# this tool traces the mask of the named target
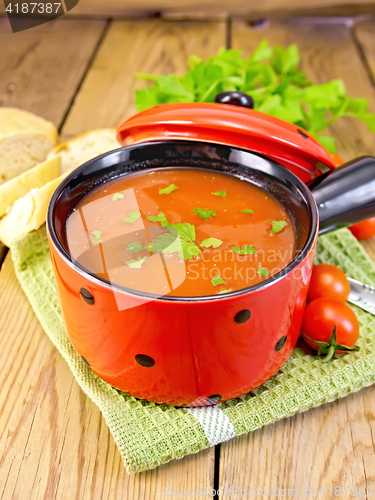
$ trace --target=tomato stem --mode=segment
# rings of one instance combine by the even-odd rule
[[[329,361],[334,355],[336,352],[335,347],[331,345],[332,346],[329,346],[326,356],[324,357],[322,361],[325,362]]]
[[[319,347],[317,354],[318,356],[325,355],[322,361],[325,362],[330,360],[335,355],[337,351],[358,351],[358,346],[350,347],[337,343],[336,333],[337,331],[337,325],[336,323],[333,329],[328,340],[329,341],[316,341],[303,334],[301,335],[305,338],[310,342],[318,347]]]

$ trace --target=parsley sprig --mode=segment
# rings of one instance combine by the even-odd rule
[[[242,51],[221,48],[217,55],[203,60],[193,54],[189,59],[189,71],[180,78],[174,75],[162,76],[138,73],[135,77],[153,82],[153,86],[148,86],[135,92],[136,110],[141,111],[159,104],[178,102],[213,102],[217,94],[224,91],[238,91],[248,93],[254,100],[255,109],[290,122],[312,134],[329,152],[336,152],[334,137],[321,134],[338,119],[345,116],[354,117],[364,122],[372,132],[375,132],[375,115],[368,112],[368,101],[364,99],[356,99],[348,97],[342,80],[336,79],[326,83],[315,85],[307,80],[305,73],[299,70],[300,56],[297,45],[293,44],[286,48],[280,46],[270,47],[267,40],[263,40],[255,51],[248,57],[242,57]]]
[[[261,266],[261,264],[260,263],[257,271],[259,276],[259,278],[266,277],[266,278],[270,275],[269,270]]]
[[[147,257],[146,256],[144,257],[140,257],[137,259],[132,259],[128,261],[126,261],[126,263],[129,267],[139,269],[141,268],[143,263],[146,261]]]
[[[254,245],[243,245],[241,249],[240,249],[238,245],[234,245],[236,246],[231,247],[231,250],[239,255],[256,255],[257,253],[256,249],[255,249]]]
[[[200,243],[200,247],[205,248],[210,248],[208,247],[217,248],[223,244],[223,241],[219,239],[213,237],[209,237],[211,238],[206,239]]]
[[[142,244],[138,242],[130,242],[126,250],[127,252],[136,253],[140,251],[144,248]]]
[[[93,242],[95,243],[99,243],[101,238],[101,230],[97,229],[94,229],[92,233],[93,234],[92,239]]]
[[[111,201],[115,201],[119,199],[123,199],[124,197],[125,196],[121,193],[114,193],[111,199]]]
[[[166,227],[168,231],[157,236],[148,247],[154,253],[160,252],[166,254],[172,254],[178,252],[181,259],[188,260],[201,253],[201,251],[195,243],[195,226],[187,222],[172,224]]]
[[[199,217],[207,221],[207,219],[208,221],[211,217],[216,216],[216,210],[210,210],[204,209],[197,207],[195,207],[194,210],[194,214],[199,215]]]
[[[135,210],[135,211],[130,212],[128,216],[122,221],[132,223],[134,224],[141,216],[141,214],[139,210]]]
[[[178,189],[178,187],[172,183],[173,184],[171,184],[165,188],[163,188],[159,189],[158,193],[167,195]]]
[[[218,273],[211,279],[211,283],[215,286],[219,285],[220,284],[226,284],[227,282],[223,280],[223,279]]]
[[[166,216],[161,210],[157,216],[147,216],[147,219],[151,222],[160,222],[162,227],[165,227],[169,225],[169,223]]]
[[[286,225],[286,221],[285,220],[281,220],[279,221],[273,221],[271,222],[272,228],[270,231],[270,234],[276,234],[282,231]]]
[[[216,196],[223,197],[223,198],[227,196],[227,194],[225,190],[223,190],[216,192],[212,192],[212,194]]]

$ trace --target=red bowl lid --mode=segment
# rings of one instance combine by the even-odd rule
[[[122,124],[117,131],[117,138],[123,146],[146,141],[180,139],[218,143],[247,149],[264,155],[278,162],[292,171],[306,182],[319,175],[328,168],[335,168],[336,165],[327,151],[309,133],[293,124],[252,109],[228,104],[206,103],[173,103],[156,106],[133,116]]]

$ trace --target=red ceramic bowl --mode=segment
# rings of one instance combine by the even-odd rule
[[[74,171],[60,184],[53,196],[48,211],[47,225],[54,273],[68,335],[77,352],[98,376],[121,391],[158,403],[186,406],[208,405],[238,397],[256,388],[275,374],[289,357],[298,339],[319,229],[325,231],[375,215],[375,158],[365,158],[317,178],[311,189],[289,170],[272,160],[239,148],[190,140],[154,142],[124,147],[91,160]],[[223,295],[196,297],[155,296],[114,285],[88,271],[69,256],[65,227],[67,217],[82,196],[93,186],[120,175],[130,175],[135,171],[164,168],[169,166],[184,166],[217,170],[244,177],[268,190],[286,207],[295,225],[297,240],[297,252],[292,262],[279,273],[259,284]]]

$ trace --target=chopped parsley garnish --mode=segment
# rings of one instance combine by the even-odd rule
[[[111,201],[116,201],[118,199],[123,199],[124,197],[125,196],[121,193],[114,193],[112,197]]]
[[[223,190],[216,192],[212,192],[213,195],[223,197],[223,198],[227,196],[227,194],[225,190]]]
[[[143,246],[138,242],[130,242],[126,250],[128,252],[135,253],[140,251],[143,250]]]
[[[210,210],[202,209],[197,207],[195,208],[194,209],[194,213],[197,215],[199,215],[199,217],[205,220],[209,220],[212,216],[216,216],[216,210]]]
[[[195,240],[195,226],[189,223],[177,223],[169,226],[170,228],[174,228],[177,231],[180,238],[188,241],[193,243]]]
[[[160,213],[156,216],[147,216],[147,219],[151,222],[160,222],[163,228],[169,225],[169,223],[164,213],[162,212],[158,212]]]
[[[191,259],[195,256],[200,255],[201,251],[198,246],[193,243],[188,242],[184,240],[181,240],[182,249],[182,253],[180,252],[179,251],[179,256],[185,260],[187,260]]]
[[[194,256],[198,255],[202,252],[194,242],[195,238],[195,227],[189,223],[178,223],[167,227],[169,232],[158,235],[152,243],[148,247],[152,252],[156,253],[160,252],[166,254],[170,254],[178,252],[180,258],[186,260],[190,259]]]
[[[280,220],[282,221],[273,221],[271,222],[272,226],[272,228],[270,232],[270,234],[274,234],[278,233],[283,230],[286,225],[286,221],[284,220]]]
[[[210,238],[207,239],[201,242],[200,246],[206,248],[212,247],[213,248],[217,248],[224,242],[219,239],[210,237]]]
[[[156,237],[147,247],[154,253],[174,253],[180,250],[181,245],[177,237],[169,232],[165,232],[156,236]]]
[[[92,241],[95,243],[99,243],[101,238],[101,231],[98,229],[94,229],[93,232],[93,236]]]
[[[254,211],[250,209],[245,209],[240,211],[243,213],[248,214],[254,214]]]
[[[137,269],[141,268],[142,264],[144,263],[147,258],[148,257],[140,257],[137,259],[132,259],[126,262],[127,265],[132,268],[137,268]]]
[[[268,277],[270,273],[269,272],[266,268],[264,268],[259,264],[258,270],[257,271],[260,278],[264,277]]]
[[[215,286],[216,286],[220,284],[226,284],[226,283],[221,277],[219,274],[217,274],[212,278],[211,283]]]
[[[171,184],[165,188],[159,189],[159,194],[169,194],[174,191],[178,189],[178,187],[172,183],[173,184]]]
[[[134,223],[139,219],[141,215],[139,210],[135,210],[129,214],[127,218],[123,219],[124,222]]]
[[[237,245],[232,247],[231,246],[231,250],[236,253],[240,255],[256,255],[257,253],[255,248],[254,245],[243,245],[241,249]]]
[[[222,290],[217,293],[219,294],[223,294],[231,292],[231,290],[229,289],[224,289],[226,290]]]

